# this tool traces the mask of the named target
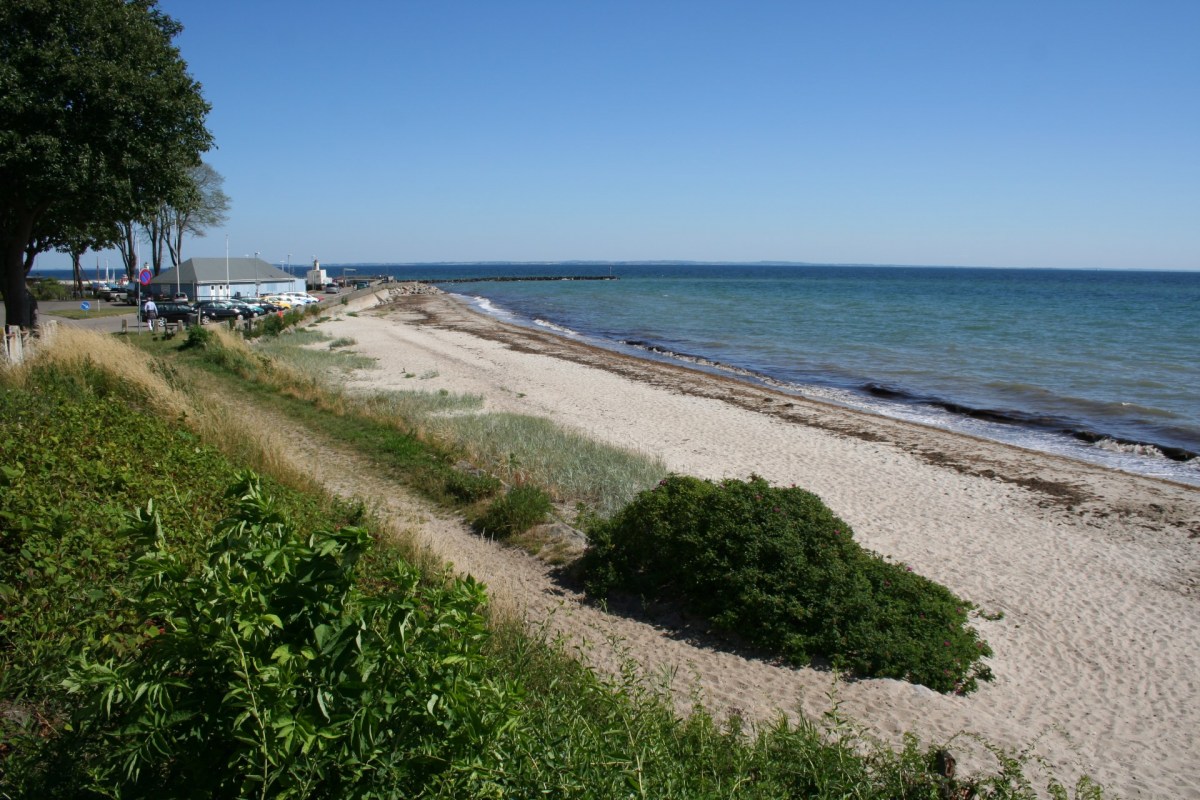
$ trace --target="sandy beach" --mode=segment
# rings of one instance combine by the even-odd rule
[[[440,294],[394,298],[382,306],[365,297],[320,326],[326,334],[354,339],[354,350],[377,359],[379,367],[354,374],[351,389],[420,389],[482,394],[487,408],[543,416],[604,442],[656,455],[673,471],[715,479],[759,474],[776,484],[795,484],[815,492],[852,527],[863,546],[904,562],[998,617],[974,622],[996,653],[990,664],[997,678],[969,697],[951,697],[893,680],[838,681],[820,669],[793,669],[715,647],[688,632],[633,617],[602,613],[556,581],[549,567],[529,556],[474,538],[461,526],[431,524],[426,535],[445,558],[489,585],[497,600],[522,610],[530,621],[570,635],[593,665],[611,669],[629,656],[652,675],[669,674],[684,705],[695,690],[720,719],[733,712],[759,722],[799,711],[814,717],[829,709],[834,692],[842,712],[888,742],[911,730],[927,741],[944,741],[965,731],[1007,748],[1032,748],[1061,780],[1088,774],[1119,796],[1130,798],[1200,798],[1200,490],[805,400],[726,378],[603,351],[552,333],[505,325]],[[965,767],[987,765],[984,751],[968,736],[950,745]]]

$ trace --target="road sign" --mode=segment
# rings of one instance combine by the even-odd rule
[[[86,311],[90,310],[90,303],[87,301],[83,301],[80,305],[81,311]]]
[[[139,282],[144,286],[148,285],[153,277],[152,272],[148,269],[143,269],[139,274]]]

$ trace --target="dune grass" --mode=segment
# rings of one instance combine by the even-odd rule
[[[326,340],[321,334],[298,334],[270,339],[248,351],[272,358],[271,372],[279,389],[299,394],[300,389],[320,394],[329,408],[412,432],[464,454],[468,460],[510,484],[534,483],[548,490],[558,502],[585,505],[591,512],[607,517],[630,501],[640,491],[654,485],[668,472],[659,458],[600,443],[562,427],[547,419],[518,414],[486,412],[484,397],[437,391],[394,391],[348,394],[339,388],[336,377],[353,362],[345,360],[350,354],[340,349],[333,351],[310,346]],[[245,345],[222,340],[223,346],[236,349]]]
[[[945,777],[940,749],[910,738],[893,751],[838,715],[835,700],[825,718],[749,729],[736,714],[718,721],[698,705],[686,717],[676,714],[667,682],[648,681],[630,661],[616,676],[601,676],[579,663],[566,643],[526,629],[515,618],[489,613],[483,601],[443,604],[439,592],[415,592],[394,574],[401,552],[361,508],[272,477],[260,519],[238,514],[239,497],[224,495],[244,465],[214,447],[245,435],[245,422],[236,415],[214,414],[195,429],[212,395],[194,395],[195,381],[215,378],[175,342],[156,340],[137,350],[111,338],[65,337],[23,368],[0,370],[0,435],[7,461],[0,473],[0,586],[5,602],[0,631],[0,797],[154,796],[155,781],[176,779],[182,766],[212,763],[197,777],[241,790],[259,775],[290,769],[291,729],[310,740],[306,761],[322,760],[300,789],[282,782],[263,787],[262,796],[343,797],[351,777],[366,779],[419,797],[740,798],[978,798],[1101,797],[1090,781],[1066,788],[1040,772],[1034,759],[997,750],[995,770],[968,780]],[[383,725],[397,713],[340,706],[322,717],[309,695],[280,692],[279,674],[295,675],[295,686],[322,686],[320,674],[305,674],[307,658],[271,665],[291,651],[263,641],[277,629],[236,575],[210,589],[225,602],[246,603],[239,626],[216,625],[223,653],[238,659],[225,674],[211,647],[168,620],[188,618],[185,609],[209,609],[208,599],[190,592],[207,565],[236,560],[254,573],[294,571],[315,604],[337,611],[338,596],[321,594],[292,559],[236,550],[266,525],[286,529],[282,553],[324,552],[321,532],[370,527],[348,604],[328,624],[354,624],[363,609],[409,605],[407,635],[426,644],[394,674],[387,698],[414,726]],[[158,694],[116,696],[106,710],[103,693],[68,693],[67,687],[112,687],[125,675],[170,681],[181,667],[193,677],[182,688],[200,698],[203,719],[173,716]],[[206,742],[246,741],[238,726],[281,708],[293,698],[304,724],[253,728],[262,773],[243,774],[243,762],[224,764]],[[469,631],[474,668],[449,683],[448,705],[422,690],[436,670],[458,669],[444,654],[460,646]],[[340,745],[350,719],[371,719],[370,762]],[[164,535],[148,554],[171,568],[158,572],[152,559],[137,564],[151,580],[149,593],[129,568],[156,528],[148,523],[157,513]],[[149,750],[142,782],[112,758],[144,741]],[[452,704],[483,692],[489,707],[511,723],[472,725],[474,703]],[[135,519],[134,537],[117,535],[123,515],[152,501],[154,510]],[[461,710],[452,742],[437,734],[443,709]],[[426,586],[457,588],[434,566],[420,579]],[[266,388],[244,383],[237,402],[258,402]],[[155,663],[181,664],[189,651],[202,657],[153,677]],[[262,589],[292,599],[287,583]],[[248,355],[235,349],[221,357],[235,364]],[[252,673],[243,666],[247,654],[261,661]],[[281,374],[250,358],[259,374]],[[313,657],[314,668],[327,668],[330,659]],[[156,611],[144,603],[172,599]]]

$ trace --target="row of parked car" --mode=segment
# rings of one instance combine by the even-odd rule
[[[170,322],[202,322],[242,318],[247,319],[288,310],[295,307],[320,302],[320,299],[303,293],[287,293],[257,298],[205,299],[193,303],[185,299],[155,299],[158,319]],[[144,306],[138,313],[145,322]]]

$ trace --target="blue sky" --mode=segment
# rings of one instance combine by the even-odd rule
[[[857,1],[833,2],[580,2],[363,0],[337,4],[299,0],[159,0],[162,8],[186,26],[178,44],[213,108],[208,122],[218,146],[205,157],[223,176],[233,205],[228,225],[186,245],[185,255],[222,255],[227,234],[233,256],[259,252],[267,261],[382,262],[465,260],[670,259],[1050,267],[1200,269],[1200,2]],[[60,257],[48,254],[38,266],[55,266]]]

